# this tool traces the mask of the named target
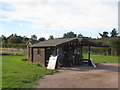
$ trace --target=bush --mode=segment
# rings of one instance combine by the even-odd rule
[[[16,36],[12,36],[8,39],[8,43],[13,44],[17,44],[22,43],[22,39],[20,37]]]
[[[90,49],[91,53],[96,54],[109,55],[111,55],[111,48],[109,47],[92,47],[91,45]],[[83,51],[84,53],[88,53],[89,51],[89,47],[85,46],[84,48],[83,46]]]
[[[4,44],[0,46],[0,47],[5,48],[19,48],[26,49],[27,47],[27,45],[25,44]]]
[[[110,41],[110,45],[112,49],[112,53],[115,53],[116,55],[120,55],[120,38],[112,38]]]

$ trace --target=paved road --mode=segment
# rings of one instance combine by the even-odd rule
[[[77,67],[67,68],[63,68],[59,69],[60,72],[53,75],[47,75],[39,81],[38,85],[34,87],[39,88],[118,88],[118,64],[116,63],[103,63],[96,66],[98,67],[96,69],[92,67]]]

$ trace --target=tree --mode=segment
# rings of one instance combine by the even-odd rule
[[[81,43],[83,43],[83,45],[95,45],[96,43],[92,41],[89,37],[84,37],[83,39],[82,37],[82,41],[80,38]]]
[[[49,39],[47,40],[51,40],[54,39],[53,35],[49,36]]]
[[[32,34],[31,39],[36,40],[37,40],[37,36],[35,35],[33,35]]]
[[[117,55],[120,55],[120,38],[115,38],[115,37],[111,39],[110,42],[110,46],[116,51]]]
[[[98,46],[102,46],[103,42],[99,40],[98,40],[94,42],[96,43],[95,44]]]
[[[40,37],[38,41],[45,41],[46,39],[42,37],[41,38]]]
[[[1,36],[2,40],[6,40],[6,37],[3,35]]]
[[[65,33],[63,36],[63,38],[73,38],[77,36],[77,35],[73,33],[75,32],[70,31],[72,32]]]
[[[109,37],[108,34],[107,30],[106,32],[105,30],[102,35],[100,32],[99,34],[102,38]]]
[[[23,41],[28,41],[30,39],[28,37],[24,36],[22,37]]]
[[[63,36],[63,38],[68,38],[66,32]]]
[[[119,33],[118,34],[115,28],[111,31],[110,35],[111,33],[111,37],[117,37],[117,36]]]
[[[80,33],[79,35],[78,33],[78,37],[82,37],[84,36]]]
[[[3,44],[7,43],[7,39],[3,34],[0,38],[0,43]]]
[[[17,36],[17,34],[12,35],[15,36]]]
[[[7,36],[7,40],[11,37],[13,36],[13,34],[8,37]]]
[[[20,37],[16,36],[12,36],[8,39],[8,43],[13,44],[18,44],[22,43],[22,39]]]
[[[2,43],[2,38],[0,36],[0,46]]]

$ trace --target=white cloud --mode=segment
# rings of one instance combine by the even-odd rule
[[[1,21],[21,20],[28,21],[34,23],[30,26],[35,29],[39,29],[46,30],[44,29],[51,30],[73,30],[77,29],[78,30],[82,28],[93,29],[102,28],[106,28],[110,29],[115,27],[116,29],[117,25],[117,6],[115,6],[111,4],[109,6],[109,3],[111,3],[115,2],[116,4],[114,5],[117,5],[118,0],[106,0],[107,3],[108,1],[108,4],[104,3],[105,1],[101,0],[1,0],[2,2],[9,3],[14,10],[12,11],[0,11],[0,15],[4,15],[8,17],[9,18],[0,18]]]
[[[50,35],[48,34],[42,34],[41,33],[40,38],[42,37],[48,39]]]
[[[19,23],[19,27],[20,25],[21,27],[25,25],[21,23]]]

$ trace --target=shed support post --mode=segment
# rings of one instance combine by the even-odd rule
[[[88,57],[88,65],[91,65],[90,56],[90,46],[89,44],[89,48]]]
[[[55,46],[55,55],[57,55],[57,48]]]
[[[27,59],[30,59],[30,48],[27,44]]]
[[[33,63],[33,53],[34,55],[33,47],[31,47],[31,59]]]
[[[47,66],[48,62],[47,64],[47,59],[46,55],[47,49],[45,47],[45,64],[44,62],[46,68]]]
[[[90,45],[89,47],[88,58],[90,61]]]

